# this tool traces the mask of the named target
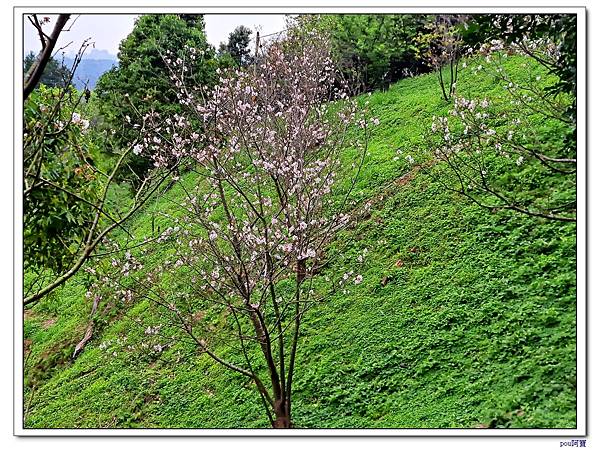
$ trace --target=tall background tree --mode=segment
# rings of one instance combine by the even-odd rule
[[[251,41],[252,30],[247,27],[240,25],[233,30],[229,35],[227,43],[221,43],[219,50],[219,54],[229,54],[238,66],[245,66],[251,63],[252,61],[251,51],[249,45]]]
[[[111,146],[120,147],[126,146],[138,133],[130,124],[151,111],[163,114],[174,114],[181,111],[177,96],[177,92],[170,79],[170,74],[165,61],[167,52],[172,52],[171,58],[190,58],[184,48],[195,48],[203,57],[190,62],[188,76],[199,85],[215,83],[218,63],[215,57],[215,50],[206,40],[203,16],[190,14],[174,15],[164,15],[154,14],[142,16],[136,20],[133,30],[120,44],[118,57],[119,65],[103,75],[94,88],[101,120],[100,126],[107,130],[107,140],[111,141]],[[119,175],[138,184],[152,163],[146,158],[133,155],[126,163],[127,169]]]
[[[39,83],[46,85],[48,87],[63,87],[70,77],[70,71],[64,64],[53,57],[48,60],[47,64],[42,73]],[[28,73],[31,68],[37,59],[34,53],[30,52],[26,56],[23,63],[24,73]]]

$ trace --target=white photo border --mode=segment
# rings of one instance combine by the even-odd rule
[[[587,43],[586,10],[585,6],[563,7],[517,6],[487,7],[459,6],[405,6],[401,7],[387,6],[215,6],[190,7],[139,6],[93,6],[37,7],[17,6],[13,7],[13,56],[14,78],[13,103],[13,139],[14,145],[13,202],[14,206],[13,227],[13,334],[14,338],[13,361],[13,433],[17,436],[349,436],[374,436],[481,437],[507,437],[511,436],[534,437],[585,437],[588,431],[587,334],[587,295],[588,291],[587,216],[588,211],[587,184]],[[296,429],[284,430],[262,429],[93,429],[42,429],[24,428],[23,423],[23,313],[22,299],[23,283],[22,247],[23,243],[22,168],[22,128],[23,106],[22,93],[23,15],[32,13],[45,14],[56,14],[66,12],[77,14],[141,14],[166,13],[240,14],[379,13],[430,13],[499,13],[539,14],[564,13],[577,14],[577,114],[578,118],[577,137],[577,223],[576,238],[577,261],[576,286],[577,292],[576,349],[576,428],[562,429],[436,429],[423,428],[413,429]]]

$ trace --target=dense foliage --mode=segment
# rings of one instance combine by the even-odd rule
[[[357,79],[362,85],[364,90],[380,89],[401,78],[426,71],[428,66],[417,57],[427,48],[418,42],[417,36],[425,31],[427,16],[403,14],[405,15],[345,14],[343,15],[323,15],[316,18],[316,25],[321,31],[330,33],[340,66],[350,79]]]
[[[42,86],[33,91],[24,106],[24,150],[25,186],[23,219],[24,233],[24,268],[40,270],[47,268],[59,272],[71,262],[85,234],[86,225],[92,218],[94,210],[86,202],[93,201],[97,195],[96,174],[89,162],[91,158],[88,133],[90,122],[82,116],[80,104],[81,97],[74,88],[64,90]]]

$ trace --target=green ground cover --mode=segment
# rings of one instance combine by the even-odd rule
[[[352,198],[356,203],[372,200],[372,210],[332,242],[329,252],[350,266],[364,248],[368,249],[362,284],[317,305],[307,313],[303,327],[295,377],[292,411],[295,426],[311,428],[369,428],[506,427],[575,428],[575,329],[576,311],[575,274],[575,224],[548,221],[507,212],[490,213],[443,189],[426,173],[405,161],[408,154],[419,162],[433,115],[446,114],[450,106],[441,99],[435,75],[426,75],[394,83],[388,91],[361,97],[381,121],[370,142],[366,163]],[[133,321],[152,319],[143,302],[128,310],[115,308],[96,316],[96,333],[79,358],[71,359],[74,347],[82,337],[89,318],[90,300],[84,297],[89,276],[82,273],[25,314],[25,426],[34,428],[95,427],[226,428],[268,427],[257,395],[246,378],[222,369],[205,356],[187,355],[185,347],[170,347],[159,359],[125,351],[126,344],[142,337],[144,328]],[[492,75],[474,74],[467,69],[459,76],[459,94],[468,97],[502,98],[503,88]],[[163,210],[183,192],[175,186],[147,209]],[[150,230],[150,214],[141,213],[130,226],[134,234]],[[515,77],[526,76],[521,60],[513,58],[506,65]],[[547,124],[533,121],[533,132],[552,133]],[[531,182],[543,184],[532,171]],[[430,168],[443,176],[443,166]],[[192,174],[182,181],[195,183]]]

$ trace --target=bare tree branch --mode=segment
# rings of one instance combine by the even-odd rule
[[[46,44],[40,52],[36,61],[32,65],[29,71],[25,77],[25,82],[23,94],[23,100],[26,100],[38,83],[48,62],[52,56],[52,53],[60,34],[70,17],[70,14],[60,14],[54,28],[51,34],[46,41]]]

